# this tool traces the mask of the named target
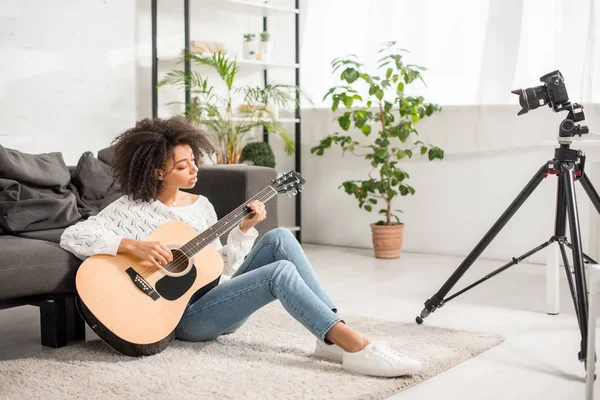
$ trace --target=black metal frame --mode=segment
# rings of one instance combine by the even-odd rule
[[[158,80],[157,34],[157,4],[158,0],[151,0],[151,7],[152,33],[152,114],[153,118],[158,117],[158,92],[157,88]],[[300,94],[297,90],[296,97],[298,104],[295,111],[295,118],[299,120],[295,124],[295,171],[301,174],[301,151],[300,153],[301,139],[300,106],[299,105]],[[184,42],[185,54],[189,53],[190,43],[190,7],[189,0],[183,0],[184,4]],[[300,25],[299,16],[299,4],[300,0],[295,0],[295,7],[298,12],[295,13],[295,63],[299,65],[299,46],[300,42],[299,33]],[[295,233],[297,239],[301,244],[301,230],[302,226],[301,219],[301,194],[297,193],[295,200],[295,225],[301,229]],[[300,87],[300,70],[299,66],[295,68],[295,82],[296,86]],[[185,91],[185,101],[187,105],[191,102],[191,93],[189,87]],[[190,72],[190,60],[187,59],[184,66],[186,72]],[[268,76],[267,69],[264,69],[263,74],[264,82],[266,85]],[[263,30],[266,31],[267,27],[267,17],[263,16]],[[268,134],[263,133],[263,140],[268,142]]]
[[[581,344],[578,359],[584,362],[587,352],[587,323],[588,309],[586,279],[584,269],[585,261],[597,264],[594,260],[582,252],[581,236],[574,183],[577,179],[600,214],[600,197],[584,171],[585,155],[580,150],[570,149],[569,143],[563,144],[555,151],[554,159],[549,161],[540,168],[506,210],[439,290],[425,302],[425,307],[415,319],[420,325],[426,317],[449,301],[552,244],[555,240],[559,245],[576,314],[581,335]],[[558,175],[557,196],[554,235],[550,239],[519,257],[513,258],[512,261],[456,293],[446,298],[447,294],[487,247],[543,180],[550,175]],[[573,260],[573,270],[572,272],[566,252],[565,245],[572,250]],[[566,223],[568,217],[570,234],[573,244],[568,243],[566,236]],[[574,282],[571,273],[575,276]]]

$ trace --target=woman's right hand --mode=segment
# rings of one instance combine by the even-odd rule
[[[164,266],[173,260],[173,256],[171,250],[167,247],[159,242],[155,241],[139,241],[131,239],[123,239],[119,247],[119,252],[123,252],[131,254],[143,260],[150,261],[155,266],[159,268]]]

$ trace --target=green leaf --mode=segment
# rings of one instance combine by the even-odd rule
[[[360,128],[364,135],[369,135],[371,131],[371,126],[367,124],[365,124]]]
[[[340,100],[339,97],[335,97],[333,101],[332,107],[332,111],[336,111],[338,109]]]
[[[392,68],[388,68],[386,74],[386,79],[389,79],[393,72],[393,69]]]
[[[375,199],[371,199],[373,198],[369,199],[369,202],[372,204],[377,204],[377,200]]]
[[[338,116],[338,121],[341,128],[346,131],[350,128],[350,117],[349,113],[345,113],[345,114],[339,117]]]
[[[365,205],[364,208],[366,211],[371,212],[372,210],[372,206],[370,205]]]
[[[435,147],[433,147],[429,150],[428,157],[430,161],[436,159],[443,159],[444,157],[444,152],[441,148]]]
[[[390,112],[390,111],[393,107],[393,103],[391,103],[387,101],[385,101],[384,104],[384,111],[386,112]]]
[[[412,150],[406,150],[406,153],[409,158],[412,158],[413,153]]]
[[[344,96],[343,99],[344,104],[346,107],[346,108],[350,109],[352,105],[354,99],[351,97]]]
[[[347,71],[346,75],[346,79],[348,83],[352,83],[358,79],[360,75],[358,71],[356,69],[352,68],[349,68],[345,71]]]
[[[379,89],[378,88],[375,94],[376,96],[379,100],[382,100],[384,96],[384,94],[383,90]]]
[[[397,86],[397,93],[403,93],[404,91],[404,84],[403,82],[399,82]]]
[[[401,130],[399,136],[400,139],[403,143],[406,142],[406,141],[410,135],[411,131],[409,129],[405,128]]]
[[[427,151],[427,147],[421,147],[420,152],[421,156],[422,155],[426,154]]]
[[[398,150],[398,151],[396,155],[397,158],[400,159],[404,158],[406,155],[406,151],[402,149]]]
[[[399,186],[399,190],[402,196],[406,196],[409,192],[408,188],[404,185],[400,185],[402,186]]]

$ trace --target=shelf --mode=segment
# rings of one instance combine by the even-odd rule
[[[275,119],[276,122],[285,123],[295,123],[300,122],[300,119],[290,118],[278,118],[280,119]],[[242,117],[234,117],[233,116],[232,121],[237,122],[246,122],[258,120],[262,120],[263,119],[258,119]]]
[[[264,120],[262,119],[255,118],[239,117],[232,117],[231,121],[236,122],[246,122]],[[295,123],[300,122],[300,119],[292,118],[279,118],[274,120],[277,122],[282,123]]]
[[[236,59],[237,65],[244,67],[261,69],[270,68],[298,68],[301,66],[298,64],[291,64],[272,62],[268,62],[256,60]],[[178,56],[170,56],[158,57],[159,61],[166,62],[183,62],[183,55]],[[192,62],[193,67],[201,67],[203,66]]]
[[[293,8],[281,7],[268,4],[241,0],[221,0],[222,5],[218,6],[235,12],[256,15],[265,17],[270,16],[283,15],[298,14],[300,10]],[[213,5],[218,2],[213,1],[209,1]]]

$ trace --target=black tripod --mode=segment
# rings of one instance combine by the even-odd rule
[[[579,181],[596,209],[600,214],[600,197],[584,171],[585,155],[581,151],[570,148],[571,137],[589,132],[586,126],[575,125],[576,121],[583,120],[582,116],[575,116],[571,110],[568,117],[560,123],[559,140],[560,147],[555,149],[554,159],[544,164],[537,172],[517,197],[446,282],[432,297],[425,302],[425,307],[416,318],[417,323],[422,324],[425,317],[456,297],[545,248],[554,242],[558,243],[567,275],[568,282],[576,313],[581,334],[581,349],[578,355],[580,362],[585,360],[587,346],[587,325],[588,310],[586,280],[584,270],[584,260],[596,264],[594,260],[583,253],[582,248],[577,204],[574,185],[574,181]],[[510,262],[469,286],[447,298],[447,294],[503,228],[541,182],[547,175],[558,175],[558,181],[555,226],[554,234],[549,240]],[[572,249],[573,267],[572,273],[564,246]],[[567,215],[569,219],[570,233],[572,244],[568,242],[565,235]]]

